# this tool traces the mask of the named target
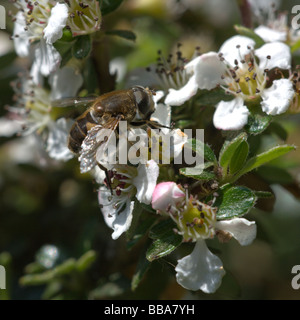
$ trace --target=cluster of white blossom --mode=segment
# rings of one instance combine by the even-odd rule
[[[233,98],[229,101],[220,101],[216,104],[213,123],[216,128],[222,130],[240,130],[247,124],[252,104],[259,105],[266,114],[275,116],[298,108],[298,73],[291,70],[292,57],[289,40],[296,35],[282,25],[286,20],[281,17],[279,22],[260,26],[253,31],[266,42],[258,48],[254,38],[241,35],[234,36],[223,43],[218,52],[209,52],[195,55],[190,61],[185,61],[178,51],[178,62],[175,69],[170,61],[163,61],[157,72],[163,91],[158,91],[154,97],[155,111],[151,116],[151,120],[165,127],[162,131],[173,138],[172,156],[176,157],[182,150],[188,138],[180,129],[171,129],[172,109],[182,105],[194,98],[200,90],[211,91],[220,88]],[[243,218],[234,218],[230,220],[217,220],[217,209],[213,205],[201,202],[196,196],[183,189],[181,185],[173,181],[159,182],[161,164],[153,159],[135,165],[125,164],[116,164],[105,167],[106,176],[97,164],[102,164],[103,156],[102,144],[97,145],[101,135],[101,130],[96,132],[93,140],[83,141],[81,153],[79,157],[82,172],[93,170],[96,180],[101,186],[98,193],[99,202],[106,224],[113,229],[112,238],[117,239],[130,228],[136,201],[152,206],[157,212],[157,217],[169,217],[177,224],[176,232],[183,237],[183,242],[195,242],[195,247],[191,254],[179,260],[175,269],[178,283],[189,290],[201,290],[207,293],[215,292],[220,285],[225,272],[220,259],[208,250],[204,240],[219,236],[233,237],[242,245],[249,245],[256,238],[256,224]],[[69,29],[74,37],[95,32],[100,28],[101,14],[98,1],[81,2],[70,0],[63,2],[49,0],[37,1],[22,0],[14,2],[19,10],[14,17],[14,32],[12,36],[17,54],[21,57],[26,57],[30,62],[30,70],[28,75],[23,75],[14,84],[16,105],[9,108],[9,122],[13,127],[11,135],[23,129],[22,134],[38,133],[44,139],[49,157],[65,161],[74,156],[67,148],[68,135],[73,121],[62,117],[57,119],[56,110],[50,106],[52,101],[76,96],[83,83],[80,67],[71,61],[61,69],[61,57],[54,44],[63,37],[63,31]],[[142,135],[138,128],[130,128],[129,135]]]
[[[39,1],[15,0],[13,2],[18,10],[13,16],[14,28],[12,37],[17,55],[22,58],[27,58],[30,65],[30,70],[25,72],[12,84],[15,94],[16,105],[8,108],[8,116],[1,119],[2,123],[8,123],[10,127],[15,129],[10,130],[11,135],[18,133],[25,135],[36,133],[44,141],[48,155],[54,159],[67,161],[74,156],[67,147],[68,136],[73,120],[57,117],[56,111],[52,107],[52,102],[59,99],[76,97],[83,83],[80,64],[70,61],[61,69],[62,57],[55,47],[55,42],[63,37],[63,31],[69,28],[74,36],[80,34],[88,34],[96,31],[100,28],[101,14],[98,1],[89,1],[89,5],[84,5],[80,2],[71,0],[63,2],[48,0]]]

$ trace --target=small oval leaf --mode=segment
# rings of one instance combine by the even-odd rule
[[[219,195],[213,206],[218,207],[217,215],[217,219],[220,220],[231,219],[235,217],[239,217],[245,215],[255,204],[257,198],[254,192],[246,187],[240,186],[225,185],[217,191]]]

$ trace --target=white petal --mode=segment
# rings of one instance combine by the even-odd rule
[[[40,72],[40,66],[35,62],[34,61],[30,70],[30,76],[32,80],[32,81],[35,85],[43,87],[44,83],[44,79],[41,73]]]
[[[238,130],[242,128],[247,123],[248,119],[249,111],[245,105],[243,100],[240,96],[228,102],[223,101],[219,102],[213,118],[214,126],[219,129],[226,130]]]
[[[155,121],[161,124],[166,126],[170,126],[171,120],[171,108],[169,105],[165,105],[165,104],[160,103],[156,105],[156,107],[155,111],[151,116],[151,121]]]
[[[150,204],[152,197],[153,192],[156,185],[157,180],[159,173],[159,167],[155,161],[154,160],[150,160],[145,164],[140,164],[138,167],[138,175],[133,179],[132,183],[136,188],[137,189],[136,198],[141,202],[146,204]]]
[[[254,221],[248,221],[247,219],[241,218],[235,218],[231,220],[216,221],[215,228],[221,230],[228,232],[243,246],[245,246],[251,244],[256,237],[256,225]]]
[[[195,291],[199,289],[206,293],[214,293],[218,289],[221,284],[221,280],[225,273],[221,260],[215,255],[211,253],[208,249],[204,240],[198,240],[192,253],[189,255],[179,260],[175,270],[177,272],[176,277],[178,283],[186,289]]]
[[[266,42],[273,42],[280,41],[285,42],[287,37],[287,33],[282,31],[272,29],[263,25],[261,25],[255,29],[254,28],[254,32],[258,35]]]
[[[109,202],[108,197],[110,197],[110,190],[99,190],[98,196],[99,204],[103,205],[101,210],[103,214],[104,219],[107,225],[114,230],[112,237],[114,240],[120,237],[122,233],[126,232],[130,227],[133,215],[132,214],[134,207],[134,201],[127,200],[125,206],[124,210],[117,213],[115,208],[114,208],[113,204],[108,204]]]
[[[287,79],[280,79],[278,80],[274,80],[272,86],[269,88],[264,90],[261,96],[264,101],[261,102],[262,110],[268,114],[273,115],[277,115],[285,112],[289,107],[294,95],[293,85],[291,81]]]
[[[58,70],[50,75],[49,79],[49,83],[51,87],[51,94],[50,96],[51,100],[55,100],[65,98],[75,97],[79,89],[83,84],[83,80],[82,75],[73,68],[69,67],[64,67]]]
[[[156,91],[154,96],[153,94],[153,100],[155,103],[156,104],[158,103],[160,99],[164,96],[164,92],[161,90],[158,91]]]
[[[0,136],[3,137],[10,137],[18,133],[22,132],[22,126],[26,123],[21,121],[16,120],[12,120],[8,118],[2,117],[0,119]]]
[[[66,24],[68,17],[68,8],[66,4],[58,3],[51,9],[51,14],[46,27],[44,30],[44,37],[46,41],[48,44],[52,44],[63,36],[63,29],[66,25]]]
[[[29,54],[30,43],[29,38],[30,34],[23,29],[26,27],[26,20],[23,12],[19,11],[16,16],[16,20],[14,26],[13,37],[14,45],[17,55],[21,57],[27,57]]]
[[[69,120],[68,121],[64,118],[59,118],[49,129],[49,133],[47,143],[47,148],[46,150],[51,158],[58,160],[66,161],[74,157],[73,153],[69,150],[67,145],[68,141],[69,132],[74,122]]]
[[[268,43],[259,48],[260,49],[255,50],[255,54],[259,59],[260,60],[259,64],[259,68],[263,70],[267,68],[268,69],[278,68],[285,69],[290,69],[291,67],[291,55],[290,48],[285,44],[281,42],[271,42],[273,43]],[[272,59],[267,59],[268,56],[272,57],[270,58]]]
[[[46,43],[45,40],[41,39],[39,43],[36,45],[35,54],[35,58],[34,63],[38,69],[39,69],[41,74],[46,77],[50,75],[50,74],[58,69],[61,59],[61,57],[59,53],[54,47],[54,46]]]
[[[219,84],[224,84],[224,82],[221,78],[222,75],[225,74],[226,68],[225,64],[221,60],[216,52],[210,52],[200,56],[198,62],[194,68],[194,72],[196,77],[196,81],[198,88],[210,90],[214,88]]]
[[[91,173],[95,180],[97,184],[104,184],[104,181],[106,177],[105,172],[105,171],[101,169],[97,166],[96,166],[92,169]]]
[[[185,86],[178,90],[173,89],[169,89],[169,92],[165,100],[165,104],[173,106],[179,106],[186,102],[188,100],[193,96],[195,95],[198,89],[198,85],[197,85],[195,76],[192,76],[189,80]]]
[[[184,145],[188,140],[188,136],[184,132],[179,129],[175,129],[177,130],[172,130],[169,134],[172,138],[171,140],[171,137],[169,141],[173,141],[173,143],[171,146],[171,156],[174,158],[178,157],[181,152],[182,152]]]
[[[246,55],[250,53],[254,48],[256,42],[252,39],[244,36],[240,36],[238,35],[232,37],[224,42],[219,51],[219,52],[223,54],[223,56],[228,63],[232,66],[234,66],[235,59],[239,62],[244,59]]]
[[[118,83],[124,80],[127,71],[127,67],[126,60],[122,57],[117,57],[109,61],[109,73],[116,76],[116,82]]]

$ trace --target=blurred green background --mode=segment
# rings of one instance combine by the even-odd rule
[[[65,163],[59,163],[48,158],[43,150],[35,147],[35,140],[31,137],[0,137],[0,265],[6,266],[7,278],[7,290],[0,290],[0,299],[236,299],[300,299],[300,290],[294,290],[291,286],[292,277],[291,270],[294,265],[300,264],[300,202],[282,186],[272,185],[277,199],[272,213],[255,209],[246,217],[257,222],[258,235],[253,244],[243,248],[234,240],[222,245],[215,240],[208,241],[208,245],[220,255],[227,273],[219,290],[214,295],[206,295],[201,292],[191,293],[180,287],[175,280],[174,264],[182,252],[174,253],[169,257],[154,262],[140,285],[133,293],[130,287],[144,242],[128,251],[125,236],[115,241],[111,240],[111,231],[105,224],[98,206],[96,188],[90,176],[80,174],[77,158]],[[236,34],[232,25],[242,23],[235,0],[125,0],[118,10],[104,17],[103,26],[105,30],[119,29],[132,30],[137,37],[135,42],[111,36],[105,36],[105,54],[122,68],[126,75],[123,81],[131,81],[138,72],[144,72],[145,68],[156,62],[157,51],[161,50],[166,55],[175,51],[178,41],[182,44],[183,55],[190,58],[196,46],[200,46],[202,52],[217,50],[226,38]],[[5,114],[5,104],[13,105],[11,83],[29,62],[16,57],[13,50],[13,42],[9,39],[14,25],[8,18],[7,29],[0,31],[0,116]],[[286,118],[283,125],[289,132],[288,143],[299,145],[299,117]],[[285,161],[293,167],[290,171],[299,182],[300,153],[296,150]],[[296,1],[286,1],[283,8],[289,11]],[[11,5],[8,1],[1,1],[8,11]],[[118,85],[122,87],[122,80]]]

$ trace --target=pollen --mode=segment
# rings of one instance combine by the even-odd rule
[[[101,12],[99,6],[99,2],[95,0],[89,1],[83,1],[65,0],[65,1],[69,8],[69,18],[67,23],[69,31],[70,29],[73,36],[88,34],[92,33],[100,29],[101,21]]]
[[[234,67],[228,65],[222,54],[219,54],[220,61],[222,61],[226,66],[226,73],[222,75],[222,79],[225,85],[220,85],[226,93],[235,95],[236,96],[241,96],[245,100],[252,100],[260,96],[266,85],[268,79],[267,75],[268,71],[267,64],[263,68],[259,68],[254,54],[254,50],[248,47],[249,53],[244,57],[241,56],[240,50],[240,46],[237,46],[238,54],[241,60],[234,59]],[[271,59],[271,55],[266,56],[267,62]]]
[[[208,205],[201,202],[192,196],[190,198],[185,200],[183,204],[178,209],[176,214],[174,210],[170,216],[178,225],[178,234],[182,235],[185,241],[196,241],[199,239],[204,239],[211,238],[215,235],[214,226],[216,219],[216,209]]]

